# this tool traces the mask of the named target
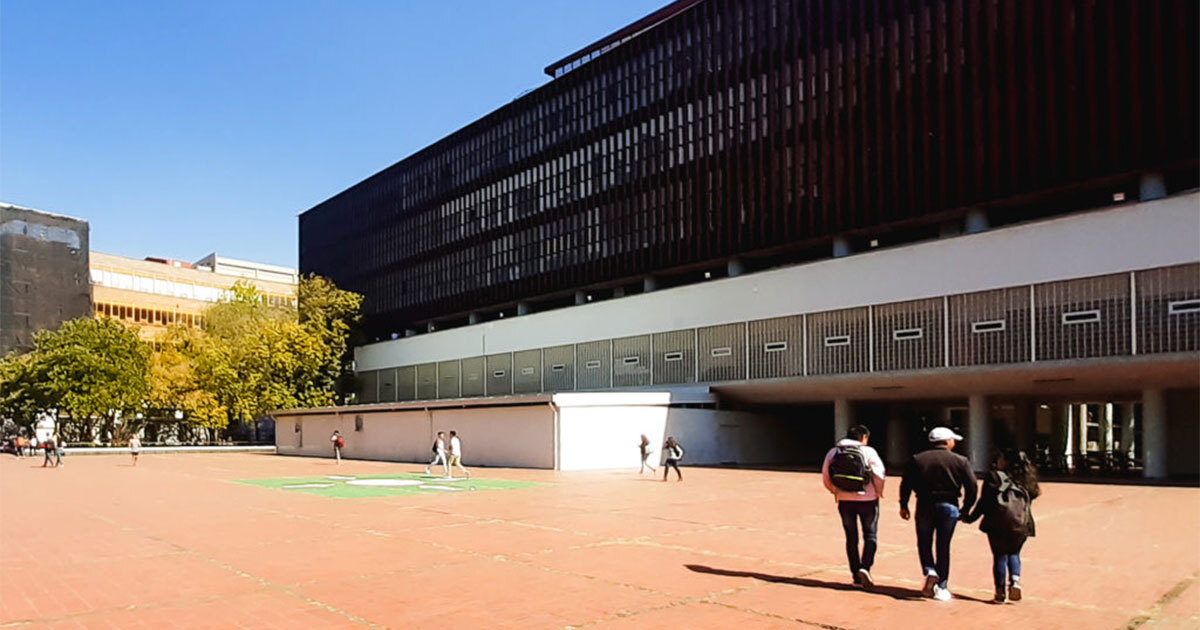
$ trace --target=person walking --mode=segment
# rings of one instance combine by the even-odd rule
[[[430,463],[425,468],[425,475],[431,475],[431,466],[440,463],[446,476],[450,475],[449,465],[446,456],[446,451],[445,436],[444,432],[438,431],[432,449],[434,456]]]
[[[663,448],[663,452],[665,459],[663,464],[664,470],[663,482],[667,481],[670,468],[673,467],[677,474],[677,481],[682,481],[682,475],[679,466],[679,462],[684,458],[684,448],[672,437],[668,437]]]
[[[908,505],[911,494],[917,495],[916,526],[918,553],[925,579],[922,594],[940,601],[949,601],[952,595],[949,589],[950,557],[951,540],[961,513],[969,513],[977,497],[977,481],[968,458],[951,451],[962,437],[946,427],[935,427],[929,434],[930,449],[914,455],[905,469],[900,488],[900,517],[905,520],[911,519]],[[959,501],[960,494],[964,498],[960,508]],[[936,533],[936,555],[933,547]]]
[[[56,447],[56,460],[55,465],[56,467],[64,465],[63,461],[63,457],[65,454],[65,441],[59,433],[54,436]]]
[[[1007,600],[1018,601],[1022,599],[1020,552],[1028,537],[1035,536],[1035,526],[1030,505],[1040,494],[1036,470],[1025,453],[1009,448],[998,455],[994,467],[984,478],[981,496],[973,511],[962,520],[969,524],[982,517],[980,528],[986,533],[993,556],[994,603],[1003,603]]]
[[[458,437],[456,431],[452,430],[449,432],[450,438],[450,460],[447,469],[447,477],[453,478],[453,467],[457,467],[464,472],[467,478],[471,477],[471,472],[461,465],[462,449],[461,441]]]
[[[128,442],[129,447],[132,458],[132,463],[134,467],[136,467],[141,447],[140,438],[136,435],[131,436]]]
[[[822,467],[822,478],[825,488],[835,496],[846,540],[846,551],[853,582],[868,590],[875,585],[870,572],[876,554],[879,513],[879,500],[882,496],[885,482],[885,466],[877,451],[868,445],[870,431],[865,425],[850,426],[845,439],[840,440],[826,455]],[[863,543],[860,556],[858,540],[861,523]]]
[[[653,452],[650,448],[650,441],[646,435],[642,433],[639,447],[641,458],[641,469],[640,467],[639,475],[643,474],[647,467],[651,470],[652,474],[656,474],[656,468],[648,460],[650,456]]]
[[[339,430],[334,430],[330,437],[330,441],[333,447],[335,455],[336,463],[340,466],[342,450],[345,444],[344,438],[341,435]]]
[[[44,459],[42,467],[53,466],[54,464],[52,457],[57,451],[55,440],[53,436],[46,439],[42,444],[44,452]]]

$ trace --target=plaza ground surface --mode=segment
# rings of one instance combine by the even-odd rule
[[[887,488],[873,594],[849,586],[840,527],[832,500],[811,473],[685,468],[684,483],[665,483],[631,472],[566,473],[474,468],[477,490],[322,495],[282,486],[320,484],[330,476],[414,479],[425,484],[422,465],[294,458],[256,454],[144,455],[136,468],[120,455],[69,457],[64,469],[42,469],[38,459],[0,458],[0,628],[598,628],[990,628],[1200,628],[1200,490],[1192,488],[1066,484],[1049,484],[1035,506],[1039,534],[1024,549],[1026,599],[1016,604],[991,605],[990,552],[977,526],[961,526],[955,540],[951,585],[958,599],[944,603],[920,599],[913,527],[895,515],[896,482]]]

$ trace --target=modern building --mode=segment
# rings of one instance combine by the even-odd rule
[[[0,202],[0,357],[12,351],[23,352],[32,349],[34,333],[41,330],[54,330],[65,320],[87,316],[90,312],[87,272],[89,260],[89,224],[83,220]]]
[[[1050,471],[1157,476],[1200,474],[1200,161],[1197,3],[1177,0],[1131,3],[938,0],[917,4],[730,0],[681,0],[545,68],[553,80],[314,207],[300,216],[300,267],[362,294],[370,343],[355,351],[364,408],[333,417],[413,423],[428,410],[522,404],[551,419],[537,424],[558,468],[602,466],[634,455],[564,459],[582,440],[603,449],[609,433],[671,431],[671,413],[708,408],[708,421],[680,425],[711,461],[810,463],[853,421],[869,424],[893,463],[902,463],[932,425],[948,424],[967,432],[965,448],[982,469],[994,444],[1019,444]],[[666,425],[621,425],[629,390],[668,395],[654,404],[665,409]],[[567,417],[565,407],[609,407],[610,432]],[[325,411],[297,412],[304,422],[332,422]],[[281,450],[307,453],[280,431]],[[754,420],[720,420],[727,413],[753,414]]]
[[[154,340],[166,331],[169,325],[176,324],[191,327],[201,327],[206,309],[227,296],[236,282],[248,282],[262,293],[271,305],[295,307],[296,301],[297,273],[291,268],[221,258],[214,253],[194,263],[162,258],[135,259],[92,251],[90,263],[90,272],[93,312],[96,317],[111,317],[137,326],[143,339]]]

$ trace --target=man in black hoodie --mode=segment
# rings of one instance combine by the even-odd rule
[[[919,557],[925,577],[923,595],[942,601],[951,600],[948,584],[950,565],[950,544],[960,514],[968,514],[977,497],[977,481],[967,457],[953,453],[952,449],[962,437],[946,427],[937,427],[930,432],[929,438],[932,448],[915,455],[906,467],[900,488],[900,515],[905,521],[911,517],[908,507],[910,495],[915,492],[917,496],[916,527]],[[934,536],[936,532],[936,560],[934,552]],[[959,506],[960,493],[964,502]]]

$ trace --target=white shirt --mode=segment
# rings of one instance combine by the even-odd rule
[[[456,436],[450,438],[450,456],[457,456],[461,457],[462,452],[460,439]]]
[[[838,501],[873,501],[879,499],[884,487],[885,473],[884,463],[875,449],[856,440],[843,439],[827,453],[822,466],[822,477],[825,487],[834,494]],[[870,482],[863,491],[853,492],[840,489],[833,485],[829,475],[829,464],[840,447],[854,446],[860,449],[873,476]]]
[[[438,454],[445,454],[445,443],[443,438],[437,438],[435,442],[436,446],[436,450]]]
[[[135,436],[130,438],[129,443],[129,447],[131,451],[138,451],[141,446],[140,439]]]

